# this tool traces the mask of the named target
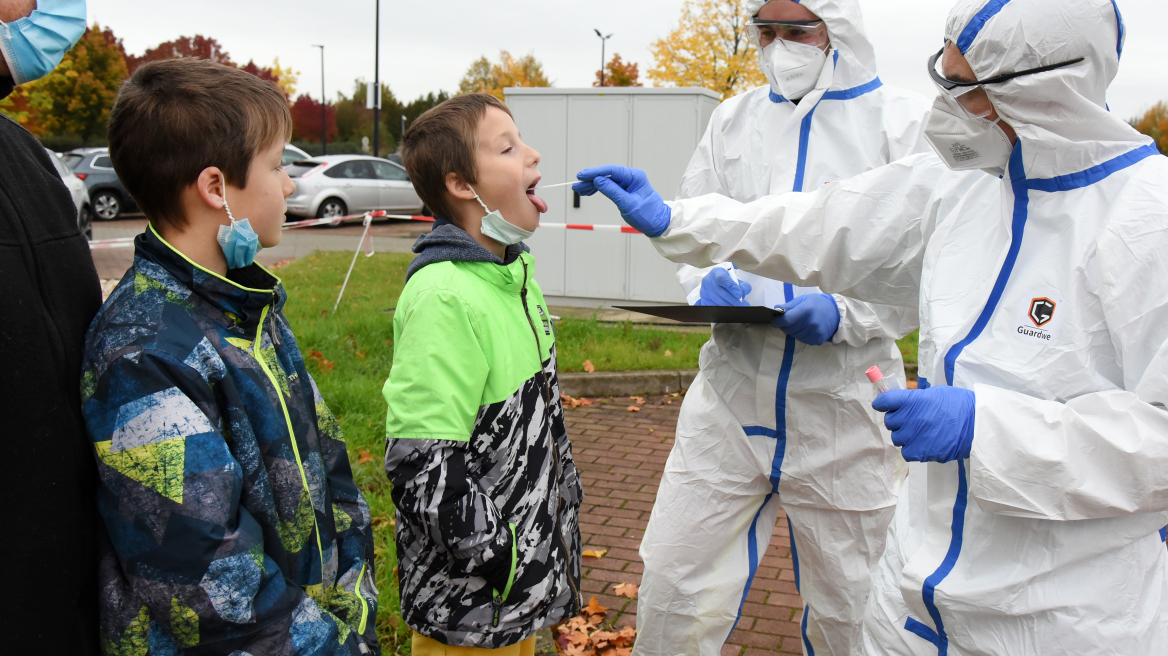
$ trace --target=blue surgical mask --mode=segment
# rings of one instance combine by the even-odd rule
[[[53,70],[62,61],[64,54],[72,48],[84,33],[86,26],[86,0],[38,0],[36,9],[28,16],[9,23],[0,23],[0,53],[6,60],[14,82],[18,85],[33,81],[43,77]]]
[[[487,213],[483,218],[481,229],[482,234],[504,245],[510,245],[517,244],[531,237],[535,233],[521,228],[504,219],[499,210],[491,211],[471,187],[476,199]]]
[[[218,232],[218,241],[226,258],[228,269],[235,269],[248,266],[253,263],[256,255],[261,248],[257,234],[253,231],[247,218],[237,221],[233,216],[227,202],[224,188],[224,205],[231,223],[227,225],[220,226]]]

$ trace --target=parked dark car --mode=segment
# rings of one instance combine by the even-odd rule
[[[110,158],[108,148],[78,148],[63,154],[64,160],[78,177],[83,180],[89,192],[93,213],[96,218],[103,220],[112,220],[125,213],[140,211],[115,172]]]

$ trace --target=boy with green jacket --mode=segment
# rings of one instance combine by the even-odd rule
[[[577,519],[582,492],[566,432],[557,379],[553,327],[535,276],[534,260],[520,240],[534,232],[546,204],[531,191],[539,180],[539,154],[522,143],[507,107],[490,95],[476,94],[450,100],[419,117],[403,141],[403,160],[418,193],[438,217],[432,232],[419,239],[394,319],[395,360],[383,392],[388,405],[386,471],[394,486],[402,615],[414,631],[413,654],[441,653],[442,644],[491,650],[519,647],[515,654],[531,652],[536,632],[579,612],[580,540]]]

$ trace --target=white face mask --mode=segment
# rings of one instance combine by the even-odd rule
[[[827,58],[826,53],[817,46],[780,39],[775,39],[771,44],[760,50],[760,64],[771,88],[775,93],[791,100],[799,100],[815,87]]]
[[[488,208],[475,191],[471,187],[476,199],[487,213],[482,220],[481,230],[482,234],[504,245],[513,245],[531,237],[535,232],[525,230],[505,220],[498,210],[492,211]]]
[[[924,132],[926,139],[951,170],[966,170],[981,169],[995,176],[1001,176],[1008,164],[1013,148],[1011,141],[999,125],[1000,119],[992,121],[984,118],[968,118],[957,115],[939,96],[935,101]]]

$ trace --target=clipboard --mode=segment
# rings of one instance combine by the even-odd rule
[[[786,310],[760,306],[721,306],[659,305],[657,306],[613,306],[619,309],[669,319],[684,323],[706,324],[715,323],[769,324],[775,318],[784,314]]]

